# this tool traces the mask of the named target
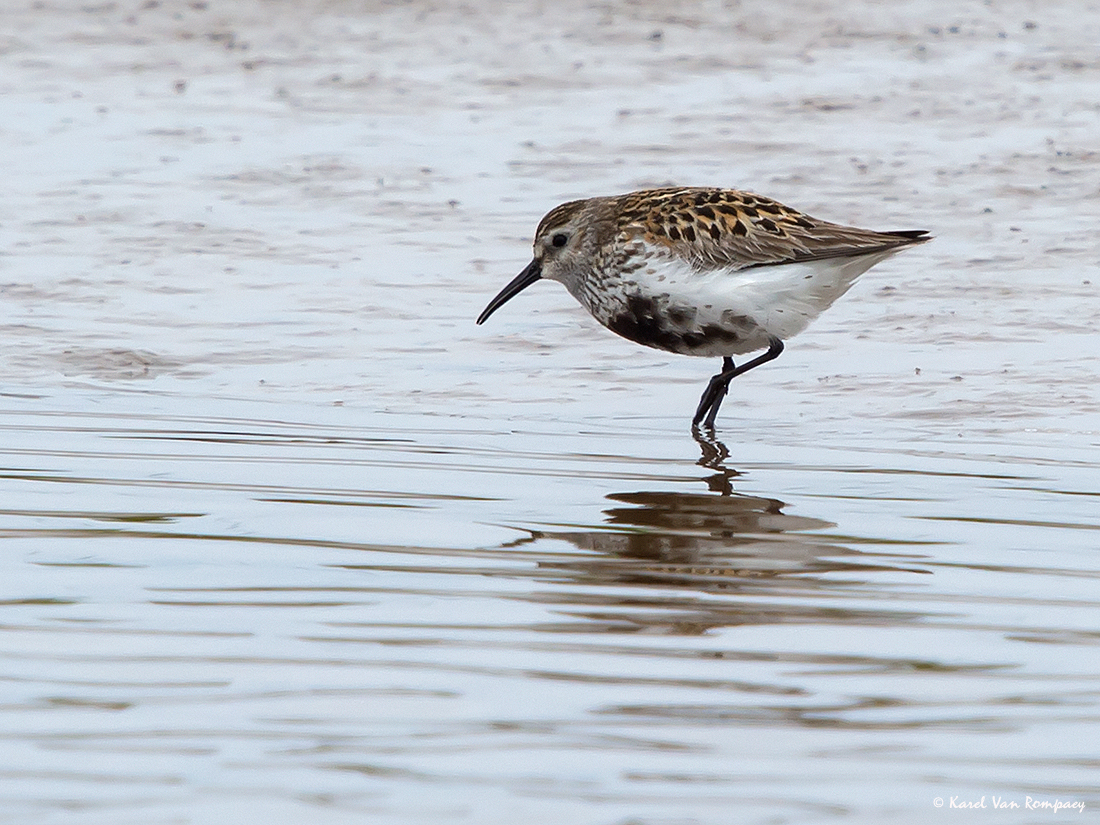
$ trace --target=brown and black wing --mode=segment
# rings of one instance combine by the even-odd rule
[[[931,240],[927,232],[922,230],[882,232],[841,225],[814,218],[768,198],[736,190],[687,188],[637,192],[616,199],[622,231],[642,233],[648,243],[667,246],[672,253],[690,260],[697,267],[709,269],[727,267],[737,269],[840,257],[854,257],[897,249]]]

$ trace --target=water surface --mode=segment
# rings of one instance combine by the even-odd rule
[[[53,5],[12,11],[0,56],[1,167],[9,187],[0,218],[0,539],[0,822],[173,823],[185,822],[750,823],[1092,820],[1100,806],[1097,778],[1100,438],[1097,354],[1096,12],[933,3],[824,9],[601,7],[280,5],[240,3]],[[929,228],[938,240],[877,267],[777,361],[735,383],[713,440],[694,441],[686,426],[713,364],[642,349],[605,333],[552,283],[532,287],[479,329],[472,319],[527,260],[529,234],[543,212],[564,199],[671,182],[753,187],[825,218],[888,228]],[[1028,801],[1084,805],[1084,813],[1027,808]]]

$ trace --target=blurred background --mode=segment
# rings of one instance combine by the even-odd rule
[[[1100,207],[1100,10],[1073,2],[786,2],[461,3],[256,0],[15,1],[0,10],[0,649],[0,823],[605,823],[612,825],[939,821],[984,798],[974,821],[1047,822],[1061,815],[1027,800],[1100,808],[1097,680],[1100,256],[1095,239]],[[879,229],[929,229],[937,240],[876,267],[775,362],[735,382],[713,439],[693,440],[689,418],[715,363],[643,349],[602,330],[558,284],[536,284],[478,328],[473,318],[527,262],[537,220],[560,201],[672,183],[756,190],[820,218]]]

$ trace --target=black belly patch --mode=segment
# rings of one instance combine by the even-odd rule
[[[606,325],[614,332],[636,343],[672,352],[685,353],[709,344],[718,343],[734,344],[742,340],[742,335],[712,323],[692,330],[682,330],[682,325],[689,323],[694,314],[686,310],[676,309],[662,311],[655,300],[639,295],[627,296],[625,311],[610,318]]]
[[[697,309],[689,307],[671,306],[666,311],[667,318],[675,325],[682,327],[687,326],[693,322],[697,314]]]

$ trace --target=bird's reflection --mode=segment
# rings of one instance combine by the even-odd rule
[[[692,430],[692,435],[699,446],[702,454],[700,459],[696,463],[701,466],[715,470],[715,474],[705,479],[710,490],[723,495],[732,495],[732,479],[741,474],[734,469],[726,467],[724,462],[730,455],[729,451],[725,444],[716,438],[713,430],[703,429],[695,426]]]
[[[608,495],[614,505],[604,510],[605,522],[600,529],[542,532],[540,537],[564,540],[596,556],[567,565],[577,573],[615,581],[647,581],[707,588],[727,588],[739,580],[786,575],[858,570],[865,566],[846,559],[860,553],[811,534],[834,525],[821,519],[783,513],[784,503],[777,499],[734,493],[722,495],[673,491],[643,491]]]
[[[587,554],[562,560],[561,555],[539,562],[540,569],[559,573],[562,580],[585,585],[661,587],[661,592],[595,596],[590,590],[576,592],[566,600],[600,609],[582,612],[587,618],[609,620],[614,610],[613,629],[621,630],[627,606],[631,623],[683,632],[701,632],[716,625],[820,620],[827,614],[842,621],[845,613],[832,604],[777,605],[772,598],[745,603],[699,602],[700,592],[797,599],[813,595],[834,597],[833,591],[865,583],[867,573],[898,569],[880,554],[872,556],[821,533],[836,525],[818,518],[784,513],[785,503],[779,499],[739,493],[732,486],[740,473],[724,464],[729,451],[714,436],[695,433],[703,455],[697,463],[714,472],[702,478],[709,492],[643,491],[608,494],[611,505],[603,510],[604,523],[587,529],[535,531],[516,545],[548,539],[566,541]],[[857,611],[864,622],[881,612],[876,609]],[[900,616],[891,610],[890,622],[897,622]],[[637,607],[647,608],[634,617]],[[678,616],[666,615],[670,607]]]

